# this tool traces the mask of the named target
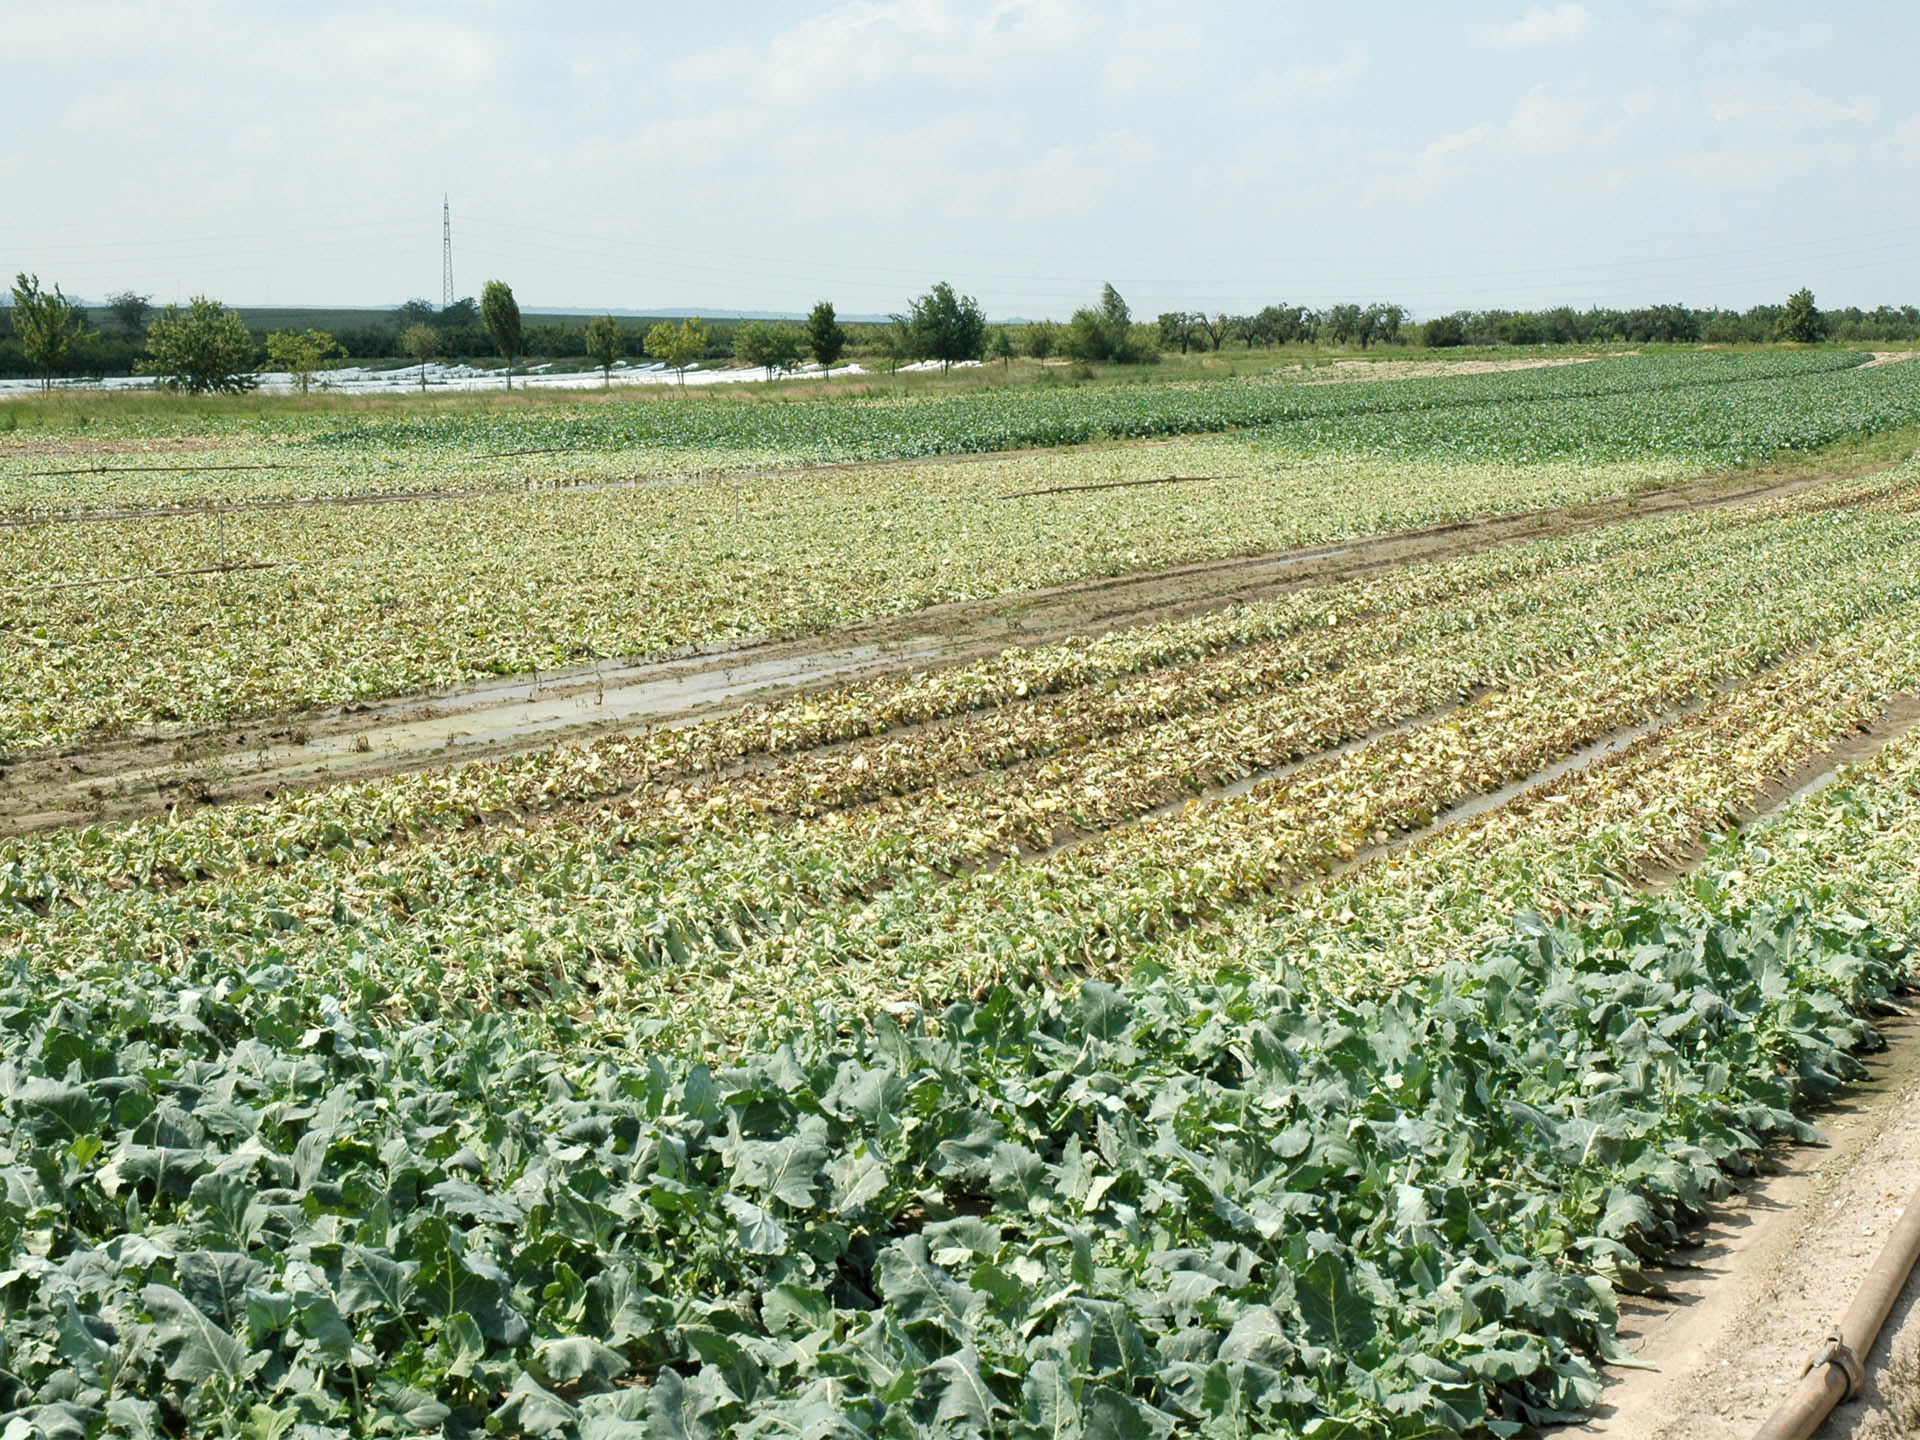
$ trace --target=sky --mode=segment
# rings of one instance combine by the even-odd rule
[[[0,266],[92,300],[129,287],[164,303],[206,293],[234,304],[380,306],[441,294],[442,195],[451,204],[456,295],[504,278],[524,306],[799,311],[826,297],[845,314],[895,312],[939,278],[979,298],[992,318],[1065,316],[1113,282],[1137,313],[1387,300],[1423,316],[1459,309],[1683,303],[1744,308],[1810,285],[1823,306],[1920,303],[1920,98],[1909,77],[1920,42],[1920,4],[1719,0],[1296,3],[1292,0],[850,0],[846,3],[319,3],[0,0],[14,140],[0,149]]]

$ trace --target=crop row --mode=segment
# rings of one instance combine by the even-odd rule
[[[355,951],[408,980],[422,1004],[484,994],[582,1013],[655,1014],[682,1035],[762,1025],[786,1001],[834,996],[860,1007],[1037,972],[1042,963],[1111,966],[1128,947],[1163,936],[1225,903],[1298,884],[1376,833],[1417,826],[1458,800],[1522,777],[1584,743],[1647,720],[1861,621],[1910,615],[1920,578],[1905,546],[1904,513],[1820,516],[1751,546],[1766,527],[1721,527],[1724,554],[1701,548],[1692,572],[1653,587],[1639,564],[1624,564],[1611,589],[1568,584],[1561,601],[1504,618],[1476,597],[1481,628],[1440,627],[1421,650],[1380,654],[1258,698],[1057,746],[1054,756],[974,778],[949,773],[968,747],[919,747],[925,775],[906,767],[888,787],[910,791],[802,822],[775,822],[769,787],[787,803],[897,743],[910,759],[918,739],[882,740],[707,787],[689,785],[532,827],[504,822],[390,849],[315,855],[254,878],[219,871],[180,890],[96,869],[93,881],[56,863],[74,845],[25,841],[18,892],[48,896],[22,944],[50,967],[80,947],[144,965],[199,948],[235,955],[269,951],[321,974]],[[952,873],[1046,838],[1063,819],[1094,828],[1131,821],[1165,799],[1238,777],[1454,699],[1482,684],[1499,688],[1442,718],[1317,762],[1242,799],[1205,803],[1050,863],[1013,865],[954,884]],[[1019,743],[1028,724],[1020,711],[1011,724],[994,712],[974,735]]]
[[[1716,904],[1787,904],[1801,896],[1832,914],[1857,916],[1891,934],[1920,934],[1920,845],[1902,821],[1920,797],[1920,728],[1910,728],[1858,765],[1845,768],[1821,788],[1748,823],[1726,850],[1737,855],[1737,863],[1708,865],[1688,879],[1687,889]]]
[[[707,786],[742,765],[783,764],[788,788],[818,787],[815,806],[885,793],[877,778],[899,764],[925,773],[924,749],[944,742],[971,748],[970,764],[986,769],[985,740],[969,739],[965,725],[916,749],[912,734],[984,716],[1034,758],[1114,730],[1114,719],[1086,723],[1047,746],[1039,730],[1061,714],[1124,716],[1130,694],[1152,707],[1133,718],[1168,718],[1271,689],[1275,679],[1299,681],[1465,635],[1489,643],[1489,626],[1540,606],[1572,616],[1583,597],[1608,615],[1642,612],[1644,586],[1672,587],[1675,569],[1719,572],[1791,541],[1806,519],[1832,511],[1898,517],[1916,498],[1908,472],[1717,513],[1618,526],[1570,539],[1535,542],[1166,623],[1003,653],[988,660],[904,678],[876,680],[745,709],[717,720],[357,786],[287,796],[268,804],[222,807],[156,826],[81,831],[36,842],[37,855],[64,854],[59,869],[125,877],[138,884],[287,863],[317,851],[365,850],[439,828],[455,828],[672,785]],[[899,762],[845,742],[898,736]],[[1519,672],[1510,662],[1461,676],[1463,689]],[[1845,527],[1827,537],[1843,547]]]
[[[9,604],[0,616],[0,753],[157,725],[213,724],[514,674],[614,661],[753,637],[807,634],[859,619],[1092,577],[1630,493],[1712,465],[1727,466],[1920,421],[1920,371],[1908,366],[1803,369],[1697,357],[1670,374],[1663,361],[1606,361],[1581,391],[1474,390],[1471,376],[1443,406],[1416,390],[1305,422],[1163,447],[594,491],[513,493],[361,508],[305,508],[0,531]],[[428,451],[408,486],[430,490],[467,486]],[[118,584],[125,577],[215,566],[237,558],[272,568]],[[1037,487],[1120,483],[1093,494],[1022,494]],[[1187,481],[1142,486],[1177,463]],[[1249,393],[1324,393],[1268,384]],[[54,589],[96,578],[112,585]]]
[[[1648,403],[1694,390],[1766,389],[1783,411],[1801,409],[1800,387],[1858,365],[1864,355],[1843,352],[1814,355],[1626,357],[1563,370],[1443,377],[1384,386],[1303,387],[1275,379],[1007,389],[944,397],[805,400],[707,396],[687,404],[651,398],[380,419],[343,426],[324,412],[275,411],[164,422],[107,413],[85,415],[79,430],[0,450],[0,514],[88,513],[140,507],[387,494],[539,490],[590,484],[653,483],[804,463],[880,460],[1079,444],[1086,440],[1189,436],[1266,426],[1360,453],[1403,431],[1404,415],[1456,412],[1460,430],[1498,434],[1510,410],[1560,414],[1628,392]],[[1755,413],[1734,424],[1741,453],[1795,438]],[[1639,437],[1695,458],[1702,450],[1673,425]],[[1880,371],[1862,370],[1857,403],[1872,407],[1890,390]],[[1458,436],[1435,432],[1445,454],[1463,453]],[[1005,488],[1043,487],[1058,481],[1037,478]],[[113,467],[101,473],[69,473],[95,464]]]
[[[1703,388],[1748,385],[1779,390],[1859,365],[1865,356],[1845,352],[1737,356],[1704,354],[1614,358],[1576,367],[1414,379],[1387,386],[1302,386],[1269,379],[1085,387],[1031,386],[977,390],[937,398],[816,400],[773,405],[741,404],[602,406],[544,410],[537,414],[467,413],[366,421],[315,436],[311,443],[324,449],[383,454],[395,448],[422,447],[462,454],[524,445],[743,448],[825,462],[1005,450],[1333,421],[1363,424],[1372,417],[1603,400],[1622,395],[1660,397]]]
[[[1621,890],[1695,858],[1703,838],[1748,816],[1778,780],[1795,774],[1881,715],[1890,697],[1920,683],[1909,636],[1895,635],[1880,652],[1824,671],[1828,648],[1640,739],[1614,757],[1536,788],[1483,815],[1435,833],[1338,878],[1244,913],[1216,933],[1183,937],[1164,961],[1206,973],[1233,954],[1235,963],[1257,965],[1280,956],[1315,955],[1327,980],[1375,990],[1436,961],[1465,956],[1505,926],[1516,907],[1579,915],[1603,911]],[[1877,915],[1895,934],[1910,931],[1917,897],[1909,849],[1904,878],[1882,866],[1880,886],[1849,886],[1846,903]],[[1832,812],[1824,806],[1794,807],[1756,830],[1756,852],[1766,861],[1770,836]],[[1871,771],[1845,793],[1855,805],[1872,796]],[[1817,889],[1776,879],[1770,894],[1814,895]],[[1889,758],[1911,757],[1915,742],[1908,738]],[[1800,847],[1821,847],[1816,834]]]
[[[1223,468],[1218,483],[1127,488],[1063,502],[1003,502],[991,472],[845,472],[802,483],[511,496],[354,510],[313,510],[0,531],[0,567],[10,576],[0,623],[0,753],[157,725],[212,724],[497,677],[622,661],[691,646],[816,633],[849,622],[1093,578],[1622,494],[1672,473],[1640,467],[1296,464],[1223,439],[1213,455],[1181,458]],[[1052,464],[1053,475],[1165,474],[1166,455],[1134,453],[1122,465],[1083,455]],[[219,565],[223,556],[273,568],[56,590],[35,587]]]
[[[160,875],[232,875],[237,867],[296,858],[307,849],[375,845],[437,817],[463,829],[489,811],[509,814],[674,784],[668,794],[641,793],[613,813],[627,819],[638,806],[661,818],[664,833],[735,828],[778,813],[801,814],[917,791],[1022,761],[1074,755],[1103,739],[1190,715],[1201,726],[1219,706],[1274,696],[1264,709],[1230,715],[1230,729],[1282,739],[1336,703],[1358,723],[1390,723],[1483,685],[1501,683],[1629,635],[1659,617],[1713,609],[1768,576],[1789,584],[1905,540],[1907,493],[1886,489],[1878,503],[1836,525],[1801,526],[1791,519],[1812,501],[1766,507],[1782,524],[1747,514],[1637,528],[1589,546],[1558,542],[1511,557],[1519,563],[1459,562],[1322,603],[1292,598],[1080,645],[1006,654],[995,661],[910,682],[877,682],[676,731],[377,785],[213,812],[179,824],[79,835],[74,845],[89,872],[146,881]],[[769,753],[786,757],[743,775],[700,780],[724,760]],[[850,730],[876,736],[867,743],[816,749]],[[1416,697],[1410,706],[1368,702],[1396,691]],[[1200,741],[1202,731],[1174,731],[1173,743]],[[306,824],[291,833],[282,822],[296,815]]]
[[[622,1065],[577,1042],[556,1051],[499,1014],[395,1023],[397,993],[356,961],[304,979],[266,953],[244,969],[203,953],[148,972],[89,957],[55,980],[13,973],[0,1034],[0,1330],[8,1355],[0,1418],[48,1434],[504,1433],[576,1440],[810,1432],[845,1435],[1164,1434],[1179,1429],[1383,1437],[1498,1434],[1583,1415],[1599,1398],[1598,1361],[1615,1353],[1616,1286],[1633,1288],[1769,1138],[1810,1134],[1795,1110],[1863,1072],[1849,1053],[1872,1038],[1857,1016],[1889,996],[1907,959],[1899,939],[1795,905],[1755,910],[1670,903],[1617,908],[1592,928],[1524,923],[1481,953],[1380,1000],[1343,1001],[1290,977],[1154,977],[1062,995],[999,990],[926,1021],[808,1030],[718,1071],[670,1058]],[[1920,798],[1910,785],[1880,819],[1914,843]]]
[[[696,948],[643,970],[632,952],[586,973],[622,1000],[683,1025],[745,1026],[770,994],[859,1010],[1036,975],[1057,980],[1073,974],[1125,972],[1144,948],[1312,882],[1347,856],[1440,814],[1449,806],[1532,773],[1575,748],[1653,713],[1653,694],[1607,693],[1550,728],[1492,706],[1456,715],[1285,778],[1263,794],[1196,805],[1045,865],[1001,868],[972,883],[936,884],[908,879],[860,906],[831,910],[739,950],[707,958]],[[1792,683],[1811,686],[1829,661],[1836,681],[1853,687],[1831,715],[1781,718],[1765,707],[1779,703],[1772,681],[1759,687],[1750,722],[1759,730],[1787,723],[1836,738],[1901,684],[1912,684],[1911,648],[1920,636],[1912,611],[1779,670]],[[1367,974],[1369,951],[1331,950],[1324,964],[1332,977]],[[549,951],[528,954],[543,960],[568,954],[563,931]],[[1736,750],[1743,741],[1737,730],[1713,738]]]

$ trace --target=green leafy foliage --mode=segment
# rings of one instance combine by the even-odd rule
[[[837,320],[835,309],[830,302],[822,300],[813,307],[804,326],[804,337],[807,349],[825,373],[829,374],[844,352],[847,341],[846,330]]]
[[[1006,387],[911,399],[816,400],[777,405],[706,404],[670,412],[658,406],[542,407],[538,414],[471,414],[367,420],[315,435],[314,446],[382,454],[417,446],[483,449],[545,444],[779,453],[799,462],[902,458],[1273,427],[1271,440],[1292,450],[1541,461],[1570,456],[1590,461],[1653,453],[1734,465],[1892,423],[1910,423],[1920,382],[1902,365],[1845,374],[1868,358],[1857,351],[1733,355],[1713,352],[1611,358],[1573,366],[1405,380],[1392,385],[1304,385],[1269,378],[1087,387]],[[649,333],[648,351],[673,363]]]
[[[588,321],[585,327],[585,342],[587,357],[603,370],[603,383],[610,383],[610,370],[623,351],[624,341],[617,322],[611,314],[604,314]]]
[[[1490,954],[1374,1000],[1339,1001],[1291,974],[1196,985],[1154,975],[1068,994],[997,992],[926,1021],[817,1029],[719,1070],[660,1057],[635,1065],[535,1047],[501,1014],[419,1019],[363,969],[306,985],[269,954],[244,975],[187,955],[172,974],[132,974],[98,962],[56,982],[18,970],[0,998],[0,1220],[9,1371],[0,1407],[49,1433],[395,1433],[710,1436],[823,1428],[841,1433],[1167,1435],[1176,1429],[1399,1436],[1510,1429],[1581,1414],[1598,1395],[1594,1365],[1611,1347],[1614,1299],[1771,1135],[1804,1135],[1797,1098],[1859,1073],[1848,1052],[1872,1037],[1855,1016],[1895,983],[1906,953],[1869,927],[1825,923],[1808,910],[1629,905],[1588,929],[1526,921]]]
[[[679,373],[683,385],[686,370],[704,355],[710,338],[708,330],[697,317],[685,317],[677,324],[667,321],[659,322],[648,331],[645,340],[646,352]]]
[[[791,325],[783,322],[751,321],[739,327],[733,336],[732,353],[743,364],[764,369],[769,380],[779,372],[796,367],[803,351],[804,339],[802,332]]]
[[[43,386],[50,386],[54,376],[66,374],[71,365],[74,347],[87,338],[85,310],[64,295],[57,284],[50,293],[41,289],[37,277],[19,272],[12,287],[8,316],[12,332],[19,337],[26,361],[42,376]]]
[[[255,341],[238,314],[218,301],[196,295],[184,312],[175,304],[166,305],[149,325],[146,336],[147,359],[138,368],[140,373],[158,376],[162,384],[195,393],[234,392],[253,388],[258,383],[252,373],[256,360]]]
[[[1784,341],[1799,343],[1816,343],[1826,338],[1826,327],[1824,319],[1816,307],[1811,290],[1804,287],[1791,295],[1779,315],[1776,329],[1777,337]]]
[[[506,383],[510,388],[513,364],[520,351],[522,336],[522,319],[520,309],[510,287],[501,280],[489,280],[483,287],[480,305],[482,323],[506,362]]]
[[[986,321],[984,312],[974,297],[957,294],[950,283],[942,281],[912,301],[908,315],[895,319],[903,322],[912,352],[916,358],[941,361],[944,369],[956,362],[981,359],[984,354],[986,339]]]
[[[309,328],[305,332],[285,331],[270,332],[266,339],[268,363],[287,371],[299,384],[303,394],[308,393],[313,376],[333,358],[344,356],[345,351],[331,333]],[[411,355],[417,341],[403,338]],[[409,334],[420,326],[410,327]],[[427,358],[416,354],[415,359]]]

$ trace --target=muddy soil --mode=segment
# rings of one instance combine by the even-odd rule
[[[0,760],[0,834],[154,814],[178,804],[219,803],[394,773],[642,727],[689,723],[742,705],[861,679],[957,664],[1020,646],[1190,616],[1238,603],[1521,541],[1568,534],[1626,520],[1783,496],[1823,483],[1827,476],[1719,477],[1621,500],[1463,522],[1302,550],[1215,561],[937,607],[815,635],[623,665],[514,677],[453,690],[215,729],[169,729],[123,740]]]

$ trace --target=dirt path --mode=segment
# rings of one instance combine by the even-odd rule
[[[1610,1369],[1601,1406],[1593,1421],[1554,1433],[1624,1440],[1747,1440],[1798,1380],[1802,1366],[1846,1308],[1902,1210],[1920,1187],[1920,1006],[1881,1023],[1888,1049],[1867,1058],[1870,1077],[1812,1116],[1826,1142],[1773,1151],[1771,1172],[1711,1209],[1694,1245],[1678,1265],[1648,1271],[1666,1297],[1623,1297],[1621,1336],[1627,1347],[1659,1369]],[[1912,1280],[1868,1362],[1869,1383],[1859,1402],[1842,1406],[1818,1433],[1822,1440],[1889,1440],[1901,1433],[1872,1418],[1896,1354],[1911,1358],[1920,1338],[1920,1283]],[[1878,721],[1769,788],[1752,813],[1762,815],[1825,787],[1844,765],[1857,763],[1920,723],[1920,697],[1905,694],[1891,701]],[[1684,864],[1656,875],[1647,888],[1660,889],[1683,872]]]
[[[1715,1209],[1685,1267],[1651,1272],[1671,1292],[1668,1300],[1629,1299],[1623,1303],[1622,1332],[1629,1349],[1660,1364],[1660,1370],[1611,1370],[1600,1410],[1592,1422],[1559,1433],[1633,1440],[1747,1440],[1798,1380],[1803,1364],[1844,1311],[1920,1179],[1920,1017],[1909,1013],[1883,1026],[1890,1048],[1869,1060],[1873,1077],[1814,1118],[1827,1137],[1826,1145],[1796,1147],[1775,1156],[1780,1168]],[[1912,1350],[1920,1324],[1911,1282],[1869,1364],[1868,1403],[1874,1399],[1894,1346]],[[1843,1405],[1819,1434],[1832,1439],[1865,1435],[1866,1404]]]
[[[397,773],[638,727],[691,722],[748,703],[874,676],[958,664],[1019,646],[1194,615],[1237,603],[1526,540],[1574,533],[1610,523],[1789,495],[1834,477],[1719,477],[1623,500],[1463,522],[1309,549],[1208,562],[932,608],[817,635],[645,662],[499,680],[461,689],[211,730],[176,729],[57,753],[17,757],[0,766],[0,834],[156,813],[176,804],[228,802],[304,787]]]

